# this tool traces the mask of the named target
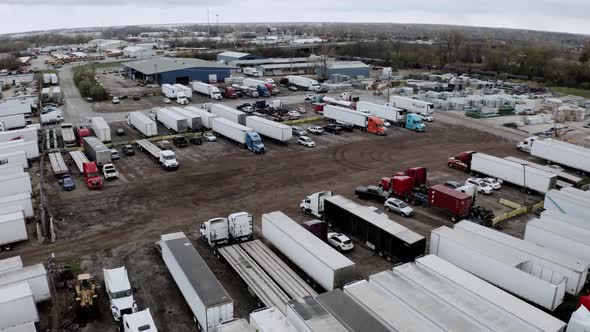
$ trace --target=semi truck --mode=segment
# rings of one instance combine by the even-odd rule
[[[234,141],[237,142],[240,147],[246,148],[250,151],[259,154],[265,153],[265,147],[259,134],[251,129],[239,124],[220,117],[212,119],[212,130],[216,133]]]
[[[150,111],[150,117],[154,120],[156,120],[164,125],[168,129],[176,133],[182,133],[188,131],[188,122],[185,116],[183,116],[172,110],[167,108],[156,108]]]
[[[90,190],[97,189],[102,189],[103,185],[102,179],[98,168],[95,162],[90,162],[87,158],[82,151],[70,151],[69,153],[81,174],[84,182]]]
[[[28,236],[24,211],[21,210],[13,212],[0,214],[0,248],[7,250],[11,249],[12,245],[15,243],[23,241],[28,240]]]
[[[583,175],[590,174],[590,149],[573,144],[550,138],[542,139],[532,137],[519,144],[519,149],[525,151],[529,150],[531,155],[553,163],[565,166],[576,170]]]
[[[22,139],[14,140],[13,141],[5,142],[0,143],[0,155],[2,155],[22,151],[24,151],[28,159],[34,159],[40,157],[39,149],[37,141],[26,141]]]
[[[180,96],[181,97],[191,100],[192,98],[192,90],[191,88],[181,84],[174,84],[173,87],[177,89],[177,100]]]
[[[171,110],[184,117],[187,121],[188,129],[195,131],[201,128],[201,116],[196,114],[193,112],[184,108],[178,107],[170,107]]]
[[[472,195],[470,195],[442,185],[434,185],[428,189],[428,202],[429,206],[441,209],[447,212],[451,215],[451,221],[455,223],[463,219],[469,220],[486,226],[491,226],[494,215],[492,211],[478,206],[473,203]]]
[[[227,292],[195,249],[184,233],[179,233],[164,234],[156,244],[161,253],[163,260],[190,309],[200,331],[209,332],[216,332],[219,324],[234,318],[234,310],[233,301]]]
[[[224,98],[233,99],[237,99],[238,97],[237,93],[235,88],[230,86],[231,87],[224,87],[222,90],[222,95]]]
[[[268,137],[281,142],[286,142],[292,139],[292,127],[282,124],[257,116],[247,116],[246,119],[246,126],[252,129],[257,132],[261,135]]]
[[[449,159],[447,163],[449,167],[453,168],[475,175],[481,174],[492,177],[497,178],[520,187],[522,191],[544,193],[556,187],[557,181],[557,175],[546,171],[524,165],[504,159],[482,153],[471,151],[466,151],[460,153],[454,157]]]
[[[89,121],[90,126],[93,131],[95,136],[102,142],[107,143],[107,142],[111,142],[111,130],[109,126],[105,120],[101,117],[91,117]]]
[[[194,81],[190,83],[193,91],[207,96],[212,99],[217,100],[221,100],[222,96],[220,91],[216,86],[206,83],[198,81]]]
[[[145,151],[150,154],[154,161],[162,166],[165,170],[174,170],[178,169],[179,165],[176,159],[175,153],[170,150],[162,150],[155,145],[151,142],[146,140],[138,140],[135,142],[138,149],[142,151]]]
[[[136,301],[134,300],[133,293],[126,268],[122,267],[110,269],[103,269],[103,273],[105,285],[105,290],[109,299],[110,307],[113,317],[115,321],[120,321],[123,316],[137,312],[138,308]]]
[[[210,107],[210,112],[220,117],[241,125],[246,126],[246,120],[247,114],[236,109],[222,104],[212,104]]]
[[[262,215],[262,234],[271,244],[300,268],[318,284],[326,290],[330,290],[341,287],[355,278],[355,263],[350,260],[311,233],[287,216],[281,212],[278,211]]]
[[[415,113],[419,114],[432,115],[434,112],[434,104],[432,103],[406,97],[398,96],[391,96],[389,102],[388,106],[398,108],[406,111],[409,113]]]
[[[390,219],[384,214],[375,212],[372,208],[358,204],[349,199],[339,195],[335,195],[324,200],[324,220],[335,229],[358,239],[358,241],[388,260],[405,262],[412,261],[417,257],[423,255],[426,249],[426,239],[422,236],[412,231]]]
[[[93,136],[84,137],[83,142],[84,150],[87,155],[91,161],[95,161],[98,166],[100,167],[106,164],[111,163],[111,150],[102,143],[98,138]]]
[[[334,196],[332,191],[321,191],[312,194],[303,199],[300,204],[300,208],[303,213],[309,214],[321,219],[323,218],[324,206],[324,199]]]
[[[4,131],[25,127],[27,123],[24,114],[16,114],[18,115],[4,116],[0,117],[0,127],[2,127]]]
[[[273,85],[264,81],[260,80],[248,78],[244,80],[242,84],[245,86],[252,87],[256,88],[260,96],[264,97],[268,97],[272,95],[273,89]]]
[[[204,242],[213,247],[223,244],[232,243],[250,240],[253,238],[253,219],[252,215],[246,212],[239,212],[231,214],[227,217],[212,218],[201,224],[200,229],[201,238]]]
[[[158,332],[157,328],[154,322],[153,318],[149,309],[144,309],[146,310],[136,312],[136,313],[124,315],[122,324],[123,326],[123,332]]]
[[[319,91],[321,88],[320,84],[315,80],[313,79],[302,76],[290,75],[289,75],[285,77],[288,81],[288,85],[293,85],[299,88],[302,88],[311,91]]]
[[[22,166],[23,169],[28,169],[28,165],[27,156],[25,152],[21,150],[17,151],[3,154],[0,154],[0,166],[10,166],[15,165]]]
[[[341,122],[355,126],[355,127],[373,134],[380,135],[386,135],[385,128],[383,121],[379,117],[367,115],[367,114],[332,105],[325,105],[323,116],[337,122]]]
[[[73,147],[77,145],[77,142],[75,134],[73,125],[69,123],[62,123],[60,127],[61,127],[61,134],[64,146],[67,147]]]
[[[132,112],[126,115],[126,121],[129,126],[136,129],[142,133],[144,137],[150,137],[157,136],[157,126],[156,122],[152,120],[147,116],[140,112]]]
[[[185,108],[185,110],[189,111],[199,116],[200,116],[202,126],[208,129],[212,129],[212,121],[213,119],[218,117],[218,116],[207,111],[202,109],[197,108],[197,107],[190,106]]]
[[[165,96],[166,97],[171,99],[175,99],[178,97],[185,97],[184,94],[184,90],[170,84],[162,84],[162,92]]]

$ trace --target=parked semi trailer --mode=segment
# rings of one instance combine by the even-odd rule
[[[27,156],[25,152],[21,150],[17,151],[3,154],[0,154],[0,165],[12,166],[13,165],[19,165],[23,167],[23,169],[28,169],[28,163]]]
[[[448,159],[448,166],[457,169],[476,175],[481,174],[492,177],[497,178],[522,188],[530,192],[534,191],[540,193],[545,193],[556,187],[557,175],[533,167],[529,167],[504,159],[478,152],[469,151],[459,153],[456,157]]]
[[[27,240],[28,236],[24,211],[17,211],[15,212],[0,214],[0,248],[5,250],[11,248],[13,244],[18,242]]]
[[[171,111],[172,110],[181,116],[183,116],[187,121],[188,129],[195,131],[201,128],[201,116],[192,112],[191,111],[181,107],[170,107]]]
[[[166,108],[156,108],[150,112],[150,117],[154,120],[156,120],[164,125],[168,129],[176,133],[182,133],[188,131],[188,122],[185,116],[179,114],[170,109]]]
[[[34,322],[39,322],[39,317],[30,286],[25,283],[21,283],[2,288],[0,288],[0,315],[2,318],[0,321],[0,330],[3,331],[32,322],[34,328]]]
[[[329,292],[318,295],[317,300],[335,317],[352,332],[387,332],[391,330],[383,323],[378,320],[371,312],[355,301],[349,296],[339,289],[336,289]]]
[[[590,227],[586,220],[582,221],[583,225],[565,222],[558,218],[554,218],[543,214],[540,219],[535,219],[531,220],[527,223],[524,238],[525,240],[546,248],[551,248],[559,252],[586,262],[590,262]],[[571,281],[568,278],[568,283]]]
[[[39,147],[37,141],[26,141],[22,139],[12,141],[0,143],[0,155],[3,155],[20,151],[24,151],[28,159],[37,159],[40,155],[39,151]]]
[[[32,204],[31,194],[24,192],[18,194],[0,197],[0,210],[7,212],[24,211],[25,217],[29,218],[34,216],[34,212]]]
[[[24,172],[23,166],[19,165],[0,165],[0,177],[13,175],[17,175]]]
[[[22,139],[27,142],[29,141],[36,142],[38,141],[38,133],[36,128],[26,128],[1,132],[0,133],[0,142],[8,142],[17,140]]]
[[[111,130],[107,122],[101,117],[92,117],[89,121],[90,126],[93,131],[95,136],[102,142],[111,142]]]
[[[238,143],[240,147],[246,148],[250,151],[259,154],[265,153],[265,147],[258,133],[247,127],[223,118],[218,118],[212,119],[212,128],[214,132]]]
[[[260,332],[299,332],[295,328],[287,319],[285,315],[279,310],[275,308],[262,308],[254,311],[250,314],[249,318],[251,327],[255,329],[255,331]]]
[[[378,135],[385,135],[386,130],[382,119],[376,116],[372,116],[361,112],[351,110],[341,107],[330,105],[326,105],[324,108],[324,117],[335,121],[352,125],[361,130]]]
[[[400,261],[405,262],[414,260],[415,258],[424,254],[426,249],[426,239],[422,236],[412,231],[390,219],[384,214],[377,213],[369,207],[360,205],[340,195],[324,198],[324,211],[323,216],[325,221],[330,225],[336,229],[357,238],[359,242],[364,244],[371,249],[390,260]]]
[[[102,178],[100,177],[100,173],[97,166],[95,162],[90,162],[86,156],[82,151],[69,151],[70,155],[76,165],[78,169],[82,175],[83,180],[86,184],[89,189],[101,189],[103,186]]]
[[[93,136],[85,137],[83,140],[84,144],[84,150],[87,155],[91,161],[95,161],[99,167],[106,164],[111,163],[111,152],[109,148],[101,142],[101,140]]]
[[[281,142],[286,142],[292,139],[292,127],[282,124],[257,116],[250,116],[246,118],[246,126],[252,129],[257,132],[261,135],[268,137]]]
[[[536,140],[532,145],[530,152],[533,156],[558,164],[569,167],[578,171],[583,174],[590,174],[590,149],[573,144],[549,138],[542,140]]]
[[[216,86],[206,83],[198,81],[194,81],[190,83],[193,91],[207,96],[212,99],[217,100],[221,100],[222,96],[220,90]]]
[[[148,137],[157,136],[158,132],[157,131],[157,126],[156,122],[152,120],[147,116],[140,112],[132,112],[126,115],[126,121],[129,126],[136,129],[142,133],[144,137]]]
[[[4,116],[0,117],[0,127],[2,128],[1,132],[3,130],[5,131],[13,129],[22,128],[26,126],[26,120],[24,114],[16,114],[18,115]]]
[[[28,283],[32,291],[34,301],[37,303],[43,302],[51,298],[51,292],[49,288],[49,284],[47,271],[42,263],[37,264],[6,272],[0,276],[0,289],[7,286],[23,283]]]
[[[410,113],[424,114],[428,115],[432,115],[434,112],[434,104],[427,102],[419,100],[406,97],[398,96],[391,96],[389,102],[389,106],[390,106],[402,109]]]
[[[291,300],[287,307],[287,319],[298,331],[309,332],[349,332],[350,330],[346,327],[323,306],[317,299],[310,296],[307,296],[302,298]]]
[[[276,248],[299,267],[318,284],[328,291],[342,286],[355,277],[355,264],[326,243],[316,237],[290,218],[281,212],[277,212],[267,213],[262,216],[262,232],[264,237]]]
[[[359,101],[356,105],[356,110],[360,112],[365,112],[378,117],[389,121],[396,124],[402,120],[404,111],[401,109],[385,105],[381,105],[369,102],[363,101]]]
[[[64,175],[69,173],[69,170],[67,166],[61,153],[61,152],[57,151],[59,152],[52,152],[48,154],[51,166],[52,169],[55,176],[60,177]]]
[[[219,324],[234,318],[233,314],[234,308],[232,299],[195,249],[184,233],[178,233],[164,234],[156,244],[162,255],[162,258],[189,307],[200,330],[207,332],[216,332]]]
[[[564,187],[577,185],[579,183],[583,180],[583,178],[567,173],[560,169],[558,169],[548,166],[535,163],[522,159],[514,157],[508,156],[503,159],[522,165],[526,165],[526,167],[531,167],[555,174],[557,175],[557,180],[556,185],[559,187]]]
[[[194,114],[200,116],[201,120],[201,125],[207,129],[211,129],[212,127],[212,121],[213,119],[218,117],[218,116],[207,111],[193,106],[190,106],[185,108],[185,110],[189,111]]]
[[[246,125],[246,118],[247,114],[236,109],[222,104],[212,104],[210,108],[211,113],[216,115],[220,117],[241,125]]]
[[[290,75],[289,75],[285,77],[288,81],[288,85],[293,85],[299,88],[302,88],[311,91],[319,91],[321,88],[320,84],[315,80],[313,79],[302,76]]]
[[[25,192],[32,193],[32,189],[31,185],[30,176],[27,172],[22,172],[17,174],[7,175],[0,176],[0,196],[6,196]]]
[[[218,332],[255,332],[255,331],[249,324],[247,320],[243,319],[237,319],[237,318],[232,320],[224,322],[219,325],[217,329]]]
[[[174,152],[170,150],[162,150],[155,145],[149,141],[145,140],[136,140],[136,145],[139,150],[148,152],[153,159],[153,160],[167,170],[174,170],[178,169],[179,165]]]

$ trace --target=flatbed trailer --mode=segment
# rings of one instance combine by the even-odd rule
[[[59,152],[53,152],[48,154],[50,162],[53,172],[56,176],[61,176],[66,174],[70,171],[69,170],[67,166],[61,153]]]
[[[69,153],[72,158],[78,169],[82,174],[84,173],[84,169],[83,167],[84,163],[88,163],[90,162],[86,156],[82,151],[70,151]]]
[[[159,156],[161,149],[149,141],[147,140],[141,139],[143,140],[137,140],[136,143],[141,149],[146,151],[150,154],[155,158],[159,158]]]

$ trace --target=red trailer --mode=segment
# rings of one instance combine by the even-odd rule
[[[325,221],[317,220],[318,219],[309,221],[303,223],[302,226],[317,237],[323,241],[327,241],[328,226],[326,222]]]
[[[471,196],[442,185],[436,185],[429,188],[428,193],[428,201],[430,205],[447,211],[452,214],[451,220],[454,222],[458,222],[462,219],[466,218],[470,215],[472,202]]]
[[[409,176],[410,177],[414,180],[414,186],[420,186],[426,184],[427,176],[427,169],[424,167],[412,167],[414,168],[410,168],[405,171],[405,175]]]

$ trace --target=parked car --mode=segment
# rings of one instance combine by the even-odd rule
[[[118,173],[115,167],[112,163],[108,163],[108,164],[103,165],[102,171],[103,169],[103,175],[105,179],[106,180],[118,178]]]
[[[133,100],[140,100],[140,98],[139,94],[134,94],[133,96]]]
[[[301,136],[305,136],[307,134],[305,130],[303,128],[295,126],[292,126],[292,133],[293,135],[298,137]]]
[[[245,103],[235,108],[239,110],[240,110],[248,114],[253,113],[255,109],[254,108],[250,103]]]
[[[294,91],[298,91],[298,88],[295,86],[292,85],[288,87],[289,90]]]
[[[166,140],[161,140],[163,141],[160,141],[156,144],[160,149],[165,150],[172,150],[172,143],[170,141]]]
[[[171,102],[172,101],[168,98],[164,98],[163,101],[165,104],[170,104]]]
[[[115,104],[119,104],[120,102],[118,97],[113,97],[112,99],[112,103]]]
[[[431,116],[426,114],[421,113],[420,116],[420,118],[423,120],[421,121],[432,122],[434,121],[434,118]]]
[[[495,178],[487,177],[485,178],[483,178],[482,181],[488,184],[492,189],[497,190],[501,188],[501,185],[503,181]]]
[[[319,135],[323,134],[324,130],[321,126],[314,126],[307,128],[307,131],[315,135]]]
[[[299,119],[301,116],[301,114],[297,111],[289,111],[287,114],[290,119],[293,120]]]
[[[493,190],[491,186],[490,186],[486,183],[481,180],[483,179],[475,178],[471,178],[467,179],[466,184],[471,184],[475,186],[477,190],[478,193],[482,193],[486,195],[492,194]]]
[[[203,141],[201,138],[197,137],[191,137],[189,140],[190,143],[196,145],[200,145],[204,142]]]
[[[363,187],[365,186],[360,186],[355,189],[355,195],[361,199],[372,199],[384,203],[389,197],[389,192],[382,189],[377,186],[371,186]]]
[[[328,124],[323,127],[324,131],[330,133],[338,135],[341,134],[342,130],[343,129],[339,126],[334,124]]]
[[[122,150],[125,155],[128,156],[134,155],[135,153],[133,146],[128,144],[128,145],[123,146]]]
[[[73,179],[70,175],[64,175],[60,181],[60,183],[64,191],[70,191],[75,189],[76,187],[75,183]]]
[[[118,151],[116,149],[112,149],[110,150],[111,154],[111,158],[112,160],[116,160],[120,159],[120,155]]]
[[[299,107],[295,110],[301,114],[306,114],[307,112],[306,108],[303,106],[301,106]]]
[[[203,135],[203,139],[209,142],[214,142],[218,139],[217,138],[212,132],[205,132]]]
[[[350,124],[345,123],[341,123],[337,122],[338,126],[344,131],[352,132],[354,128],[354,126]]]
[[[380,119],[382,120],[385,127],[390,127],[391,125],[391,124],[388,120],[384,119]]]
[[[444,185],[447,187],[454,189],[461,187],[465,184],[457,181],[446,181]]]
[[[405,217],[410,217],[414,214],[414,210],[403,201],[399,199],[395,198],[390,198],[385,201],[384,206],[386,211],[389,211],[397,213]]]
[[[188,145],[188,140],[183,136],[177,136],[173,138],[173,144],[177,147],[187,147]]]
[[[327,234],[327,239],[328,243],[334,247],[339,251],[343,252],[352,250],[354,247],[354,245],[350,238],[349,239],[346,235],[339,233],[331,232]]]
[[[116,134],[117,136],[121,136],[125,135],[125,132],[123,128],[117,128],[116,130]]]
[[[314,141],[310,138],[306,136],[299,136],[298,141],[299,144],[310,148],[314,148],[316,146]]]

